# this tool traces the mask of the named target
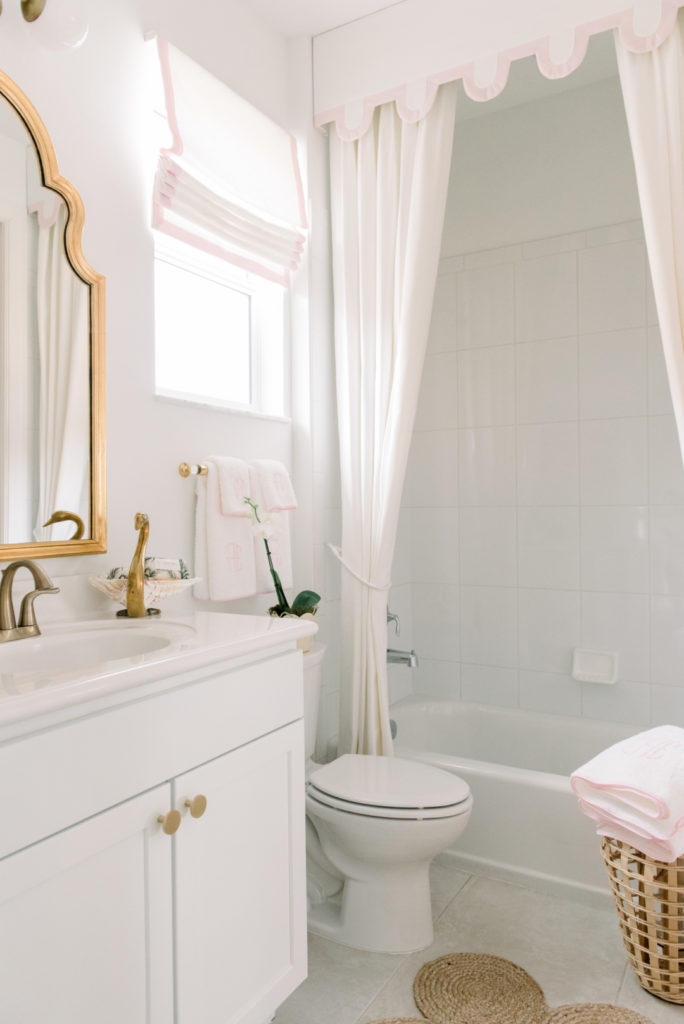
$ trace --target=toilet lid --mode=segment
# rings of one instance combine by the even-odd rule
[[[346,754],[311,773],[309,783],[312,790],[340,801],[376,807],[412,810],[432,808],[450,808],[467,800],[471,793],[465,781],[442,769],[416,761],[394,757]]]

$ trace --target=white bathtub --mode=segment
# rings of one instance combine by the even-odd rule
[[[464,870],[491,874],[544,888],[570,886],[608,894],[608,880],[593,823],[580,812],[569,785],[569,773],[601,750],[639,730],[628,726],[440,699],[411,696],[393,705],[390,713],[397,726],[395,754],[435,764],[467,780],[475,800],[468,827],[448,855]]]

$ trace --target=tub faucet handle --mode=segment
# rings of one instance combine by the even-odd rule
[[[395,635],[399,636],[400,632],[400,622],[399,617],[396,613],[392,613],[387,607],[387,624],[393,623],[395,628]]]

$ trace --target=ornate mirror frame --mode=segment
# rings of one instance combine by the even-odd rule
[[[105,378],[105,278],[90,267],[82,252],[82,233],[85,215],[81,197],[71,183],[60,175],[55,151],[44,123],[28,98],[4,72],[0,71],[0,94],[10,105],[24,124],[33,142],[44,186],[58,194],[66,203],[68,214],[65,236],[65,255],[75,273],[89,288],[90,372],[90,521],[86,526],[89,536],[83,539],[0,544],[0,562],[21,558],[38,558],[102,553],[107,550],[106,495]]]

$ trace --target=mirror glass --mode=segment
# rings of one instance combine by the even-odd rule
[[[0,560],[18,557],[85,553],[105,550],[103,455],[103,279],[85,263],[80,246],[84,207],[72,186],[58,175],[54,150],[36,111],[14,84],[0,74]]]

